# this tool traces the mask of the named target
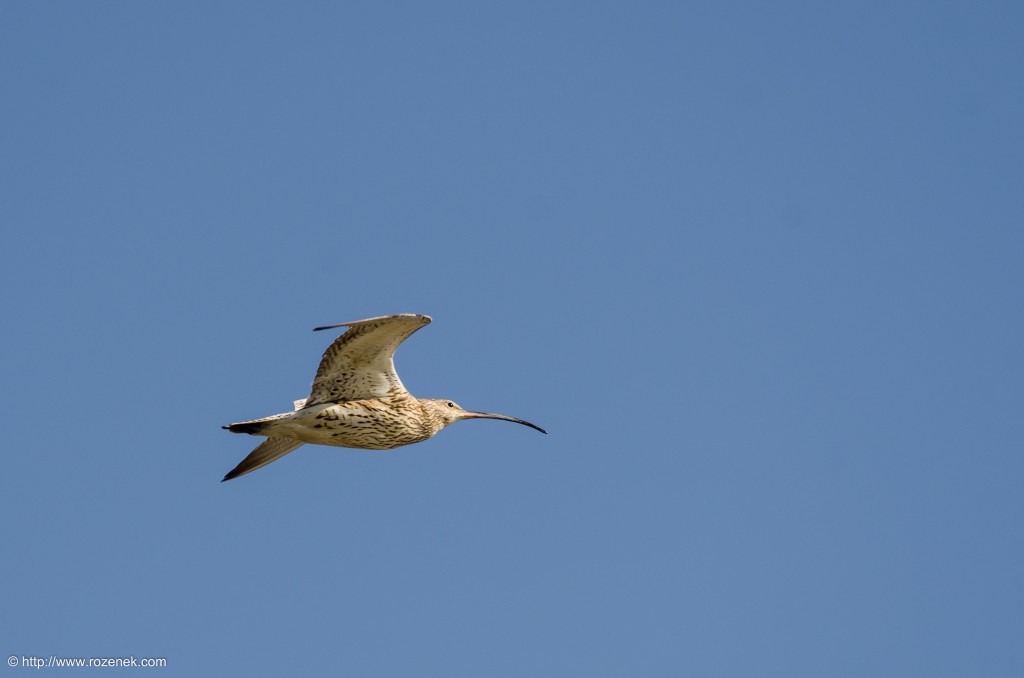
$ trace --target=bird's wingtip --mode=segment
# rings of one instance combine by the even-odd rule
[[[316,327],[312,330],[315,332],[343,327],[351,327],[367,323],[400,319],[418,318],[423,325],[429,324],[433,320],[430,316],[421,314],[407,313],[388,315],[362,320]]]

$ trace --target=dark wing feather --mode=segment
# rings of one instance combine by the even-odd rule
[[[270,463],[294,450],[304,443],[290,438],[270,437],[258,446],[230,472],[223,478],[222,482],[235,478],[255,470]]]

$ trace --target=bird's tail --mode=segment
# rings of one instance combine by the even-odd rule
[[[235,423],[221,427],[233,433],[237,433],[258,434],[266,422],[258,421]]]
[[[269,435],[273,432],[266,430],[267,425],[274,421],[284,418],[290,417],[293,413],[282,413],[254,420],[230,424],[222,428],[234,433],[246,433],[256,435]]]

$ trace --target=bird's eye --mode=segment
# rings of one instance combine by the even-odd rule
[[[455,404],[453,402],[450,401],[446,403],[449,408],[454,408],[455,406]]]

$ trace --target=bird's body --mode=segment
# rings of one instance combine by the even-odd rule
[[[271,436],[291,438],[306,443],[375,450],[384,450],[423,441],[432,436],[440,428],[434,428],[423,415],[420,401],[408,395],[375,399],[367,399],[321,404],[250,423],[234,424],[228,430]]]
[[[225,426],[231,432],[267,436],[268,440],[259,446],[223,479],[227,480],[262,467],[305,443],[375,450],[385,450],[424,441],[448,425],[462,419],[481,418],[501,419],[523,424],[545,432],[529,422],[502,415],[466,411],[450,400],[416,399],[405,389],[394,370],[393,355],[398,345],[414,332],[432,321],[428,316],[401,314],[318,328],[317,330],[346,326],[350,328],[324,352],[309,398],[295,402],[295,411]]]

